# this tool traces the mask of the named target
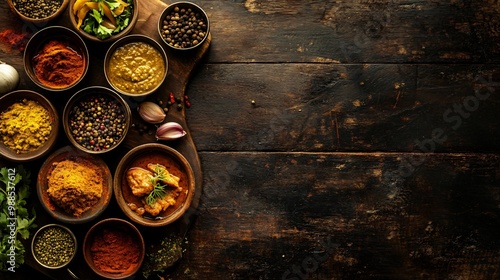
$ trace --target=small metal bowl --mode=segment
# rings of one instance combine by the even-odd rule
[[[89,267],[99,276],[109,279],[123,279],[131,276],[137,273],[141,266],[145,256],[145,243],[141,233],[133,224],[122,219],[114,218],[110,218],[101,221],[92,226],[85,236],[83,243],[83,252],[84,258]],[[115,271],[111,272],[102,270],[94,263],[93,243],[96,241],[96,237],[103,238],[103,234],[105,230],[108,230],[108,234],[112,234],[115,238],[117,233],[123,234],[130,237],[131,241],[133,241],[138,248],[139,252],[136,262],[132,264],[126,269],[123,271]],[[110,254],[115,254],[115,258],[119,258],[118,252],[112,252],[111,250]],[[115,233],[109,233],[109,231],[115,231]]]
[[[210,24],[209,19],[205,11],[199,6],[191,2],[183,1],[179,1],[171,4],[164,9],[160,16],[158,23],[158,32],[163,42],[170,48],[177,50],[191,50],[196,48],[203,44],[207,38],[210,31]],[[202,19],[206,24],[206,28],[200,29],[204,33],[202,38],[197,38],[197,43],[190,45],[182,45],[176,46],[172,41],[168,41],[167,36],[164,32],[163,28],[165,25],[166,17],[175,13],[179,13],[183,10],[191,9],[193,13],[197,13]],[[175,22],[179,24],[184,21],[181,19]],[[171,37],[175,35],[174,33],[170,33]],[[178,9],[178,11],[175,10]]]
[[[55,144],[58,136],[59,128],[59,119],[57,111],[50,101],[42,95],[36,92],[27,90],[19,90],[8,93],[0,98],[0,113],[5,111],[13,104],[21,101],[25,99],[35,101],[42,106],[48,111],[50,121],[52,125],[52,129],[47,141],[37,149],[33,151],[24,153],[18,153],[5,145],[3,141],[0,141],[0,155],[14,162],[26,162],[35,160],[43,157],[51,151]]]
[[[55,12],[48,16],[43,18],[37,18],[29,17],[29,16],[22,13],[18,10],[18,4],[14,4],[14,0],[7,0],[7,2],[11,10],[20,18],[25,22],[27,22],[35,24],[35,26],[42,26],[42,25],[54,20],[60,16],[64,11],[66,8],[68,4],[69,0],[61,0],[61,4],[57,10]],[[16,1],[19,2],[21,1]]]
[[[150,37],[143,35],[135,34],[123,37],[112,44],[105,55],[104,64],[104,70],[106,79],[113,89],[122,94],[133,98],[146,96],[156,91],[162,84],[167,76],[168,68],[168,59],[166,54],[160,44]],[[141,43],[148,45],[158,52],[159,55],[163,61],[164,72],[158,78],[154,85],[137,93],[127,89],[123,86],[118,86],[114,80],[128,81],[131,80],[131,75],[135,75],[139,67],[145,69],[146,66],[155,67],[148,64],[154,63],[159,61],[149,59],[140,55],[135,54],[131,55],[133,61],[126,57],[125,57],[119,62],[126,66],[118,68],[124,71],[128,70],[129,73],[124,73],[125,78],[114,78],[110,63],[115,60],[114,56],[117,50],[122,50],[126,47]],[[148,73],[145,77],[152,77]],[[139,82],[144,83],[144,79]]]
[[[58,269],[64,267],[70,263],[76,254],[77,248],[77,240],[73,232],[68,228],[62,225],[56,224],[47,224],[39,229],[34,235],[31,244],[31,250],[34,258],[38,264],[46,268],[51,269]],[[61,230],[61,233],[69,235],[72,240],[72,248],[65,248],[72,251],[65,262],[61,263],[57,265],[51,265],[45,262],[42,258],[37,252],[38,252],[37,246],[37,242],[48,242],[52,245],[52,243],[57,241],[46,237],[42,235],[47,231],[52,229]],[[59,253],[60,251],[56,252]]]
[[[92,86],[83,89],[74,94],[69,100],[66,105],[63,112],[63,126],[66,134],[72,145],[84,152],[92,154],[101,154],[109,152],[119,146],[126,136],[130,125],[131,113],[130,107],[120,95],[112,90],[104,87],[96,86]],[[83,146],[80,142],[76,140],[73,134],[74,127],[71,126],[70,121],[70,115],[74,107],[80,103],[83,99],[92,97],[93,96],[104,97],[109,100],[113,100],[117,102],[123,114],[122,120],[124,127],[121,135],[119,139],[114,139],[112,146],[101,149],[95,149],[93,150]],[[107,131],[97,130],[104,133]],[[105,121],[102,118],[101,121]],[[98,135],[96,138],[102,135]]]
[[[195,192],[195,185],[194,174],[190,164],[184,156],[174,149],[166,145],[155,143],[149,143],[135,147],[126,154],[119,163],[116,169],[113,181],[114,195],[120,208],[125,214],[129,218],[134,222],[146,227],[161,227],[172,223],[181,218],[190,206]],[[156,216],[152,217],[146,213],[141,216],[129,207],[134,204],[141,208],[142,198],[134,196],[127,182],[127,171],[131,168],[146,168],[146,163],[157,163],[166,166],[168,171],[174,175],[180,178],[179,185],[183,188],[175,200],[175,204],[162,211]]]
[[[58,92],[70,89],[82,81],[87,72],[89,65],[89,53],[86,45],[82,38],[76,33],[70,29],[62,26],[51,26],[43,29],[34,34],[27,43],[24,53],[24,58],[23,56],[25,70],[29,78],[37,85],[44,89],[51,91]],[[83,66],[83,70],[79,77],[67,85],[61,86],[50,85],[42,82],[37,76],[35,69],[36,65],[34,58],[38,56],[40,51],[45,45],[54,40],[59,41],[65,44],[70,52],[76,52],[82,59],[84,64]],[[53,70],[44,68],[43,73],[48,75]],[[59,56],[54,56],[53,59],[59,59]],[[64,73],[64,70],[59,71]]]
[[[68,12],[71,26],[78,34],[87,40],[94,42],[100,42],[104,43],[111,42],[115,41],[129,34],[134,28],[136,24],[139,17],[139,7],[138,0],[133,0],[132,3],[133,10],[131,19],[129,21],[129,25],[123,30],[117,33],[106,39],[101,39],[93,35],[88,33],[81,28],[77,28],[77,23],[78,19],[74,14],[73,7],[76,1],[77,0],[69,0],[69,5]]]

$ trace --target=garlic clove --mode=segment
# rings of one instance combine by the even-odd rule
[[[156,124],[161,123],[165,119],[166,115],[162,108],[158,105],[157,104],[152,102],[146,101],[147,102],[142,102],[138,107],[138,112],[142,119],[147,122],[152,124]]]
[[[157,130],[156,135],[155,135],[158,140],[174,140],[182,137],[187,134],[183,129],[181,125],[175,122],[167,122],[158,127]]]

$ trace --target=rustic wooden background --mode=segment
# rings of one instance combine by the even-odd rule
[[[193,1],[205,9],[211,20],[212,43],[206,58],[187,88],[192,105],[186,115],[203,167],[203,192],[197,218],[188,235],[183,259],[168,275],[176,279],[500,279],[500,245],[498,234],[500,227],[500,173],[499,152],[500,132],[497,128],[500,105],[500,3],[495,0],[404,1],[392,0],[312,1],[290,0],[267,0],[227,1]],[[22,55],[4,47],[0,57],[22,71]],[[0,31],[17,20],[2,1]],[[29,85],[25,78],[19,87]],[[28,267],[17,275],[29,272]]]

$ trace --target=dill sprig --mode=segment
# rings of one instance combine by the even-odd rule
[[[166,185],[160,183],[161,181],[165,179],[168,174],[166,174],[165,170],[161,168],[159,166],[155,166],[154,176],[151,176],[150,180],[152,185],[154,186],[153,190],[150,192],[146,199],[146,203],[151,206],[158,198],[161,199],[166,195],[166,193],[165,189]]]

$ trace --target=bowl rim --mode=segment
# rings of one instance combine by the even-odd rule
[[[70,263],[73,259],[77,253],[78,248],[78,244],[77,239],[73,232],[67,227],[63,225],[54,223],[50,223],[43,226],[38,229],[33,236],[31,243],[31,249],[32,255],[36,262],[40,265],[46,268],[51,269],[58,269],[64,267]],[[38,235],[44,230],[51,227],[57,227],[61,228],[70,234],[74,242],[74,250],[72,255],[69,260],[65,263],[58,266],[49,266],[45,264],[42,263],[36,256],[34,249],[35,242]]]
[[[129,129],[132,115],[130,107],[126,101],[116,92],[111,89],[101,86],[90,86],[82,89],[73,94],[67,102],[64,107],[63,113],[62,115],[63,129],[68,139],[73,146],[82,151],[89,154],[104,154],[117,148],[125,139]],[[71,110],[77,101],[86,96],[95,92],[100,93],[104,93],[109,95],[120,103],[124,111],[125,123],[125,128],[123,134],[118,143],[108,149],[102,150],[97,151],[89,150],[77,143],[72,134],[68,126],[68,122],[69,114]]]
[[[31,18],[23,14],[15,8],[12,0],[7,0],[7,2],[12,11],[19,17],[24,21],[33,23],[39,25],[54,20],[60,16],[63,13],[67,6],[69,2],[69,0],[62,0],[61,6],[54,13],[49,16],[45,18],[39,19]]]
[[[144,237],[136,226],[132,223],[126,220],[119,218],[106,218],[92,225],[85,235],[83,240],[82,251],[85,261],[92,271],[93,271],[100,276],[110,279],[121,279],[129,277],[137,272],[141,267],[145,257],[145,244]],[[92,265],[91,264],[92,260],[92,256],[88,252],[93,238],[94,238],[96,231],[109,225],[113,225],[114,224],[119,224],[126,227],[131,230],[132,234],[134,234],[139,238],[134,238],[134,240],[139,240],[140,249],[141,253],[139,261],[137,266],[132,270],[130,272],[118,275],[112,276],[99,270]]]
[[[160,227],[168,225],[176,221],[183,216],[190,207],[195,191],[196,185],[193,170],[188,160],[178,151],[169,146],[158,143],[147,143],[138,146],[132,149],[123,156],[116,168],[113,179],[113,188],[116,201],[123,213],[134,222],[140,225],[148,227]],[[128,166],[133,159],[139,156],[144,152],[150,152],[156,150],[160,150],[174,157],[182,166],[185,170],[188,182],[187,190],[188,192],[185,199],[180,206],[176,209],[171,214],[160,220],[151,220],[143,218],[135,213],[126,205],[126,201],[123,197],[121,180],[123,172],[125,172]]]
[[[82,152],[74,147],[69,145],[60,148],[53,153],[44,161],[39,170],[37,177],[36,188],[38,199],[43,208],[49,216],[61,222],[69,224],[82,224],[94,220],[106,210],[111,200],[113,189],[113,179],[108,165],[98,156]],[[104,201],[101,207],[91,215],[84,217],[75,217],[70,214],[64,213],[60,210],[55,211],[49,208],[45,200],[45,196],[41,189],[47,187],[47,177],[50,166],[58,156],[64,155],[62,154],[67,154],[65,158],[71,156],[82,158],[89,160],[93,163],[104,169],[103,175],[109,184],[102,186],[107,189],[106,196],[101,196],[100,201]],[[81,215],[85,215],[86,211]]]
[[[209,35],[210,31],[210,20],[207,13],[205,11],[201,6],[189,1],[178,1],[168,5],[168,6],[164,8],[160,15],[157,28],[160,39],[166,46],[174,50],[183,51],[189,51],[195,49],[199,47],[205,42]],[[188,48],[178,48],[171,45],[166,42],[165,41],[161,35],[163,18],[165,17],[167,12],[174,8],[177,5],[185,5],[194,7],[200,11],[204,16],[207,22],[207,30],[205,35],[201,41],[196,45]]]
[[[167,55],[165,51],[161,45],[155,40],[151,37],[143,34],[131,34],[123,37],[114,42],[107,50],[104,59],[104,64],[103,68],[105,77],[108,84],[116,91],[125,96],[134,98],[138,98],[150,95],[156,91],[162,86],[165,81],[168,74],[169,64],[169,60]],[[165,65],[165,72],[160,82],[152,89],[150,91],[138,94],[132,94],[122,90],[118,88],[111,82],[107,72],[109,61],[116,50],[116,49],[129,43],[133,43],[135,42],[144,42],[150,45],[160,52],[160,54],[163,58]]]
[[[34,151],[22,154],[18,154],[4,145],[3,141],[0,141],[0,155],[12,161],[21,163],[31,161],[46,156],[56,144],[59,133],[60,118],[56,108],[46,97],[36,91],[28,90],[14,90],[0,97],[0,104],[5,104],[4,101],[11,99],[15,100],[20,98],[38,101],[38,99],[43,101],[42,106],[49,111],[49,115],[51,115],[52,121],[52,130],[48,140],[40,147]],[[29,96],[34,96],[34,98],[30,98]],[[8,106],[12,105],[14,103],[10,103]]]
[[[72,13],[72,4],[77,0],[68,0],[69,5],[68,12],[70,23],[74,30],[76,32],[86,39],[93,42],[97,42],[106,43],[113,42],[127,35],[134,29],[139,17],[139,0],[132,0],[134,4],[134,9],[129,25],[125,29],[118,33],[106,39],[102,40],[93,35],[89,34],[81,29],[76,28],[77,23],[75,17]]]
[[[90,59],[88,48],[84,40],[74,31],[64,26],[55,25],[51,26],[48,26],[36,32],[27,42],[23,55],[23,63],[25,71],[30,80],[43,89],[53,92],[59,92],[68,90],[74,87],[84,79],[89,69]],[[79,79],[65,87],[55,88],[42,84],[33,72],[28,66],[32,66],[30,54],[35,54],[44,43],[52,38],[69,38],[74,41],[73,43],[79,47],[83,54],[85,61],[84,71]],[[40,40],[40,44],[34,45],[35,40]],[[38,39],[38,37],[42,37],[42,39]],[[32,47],[34,51],[30,51]]]

